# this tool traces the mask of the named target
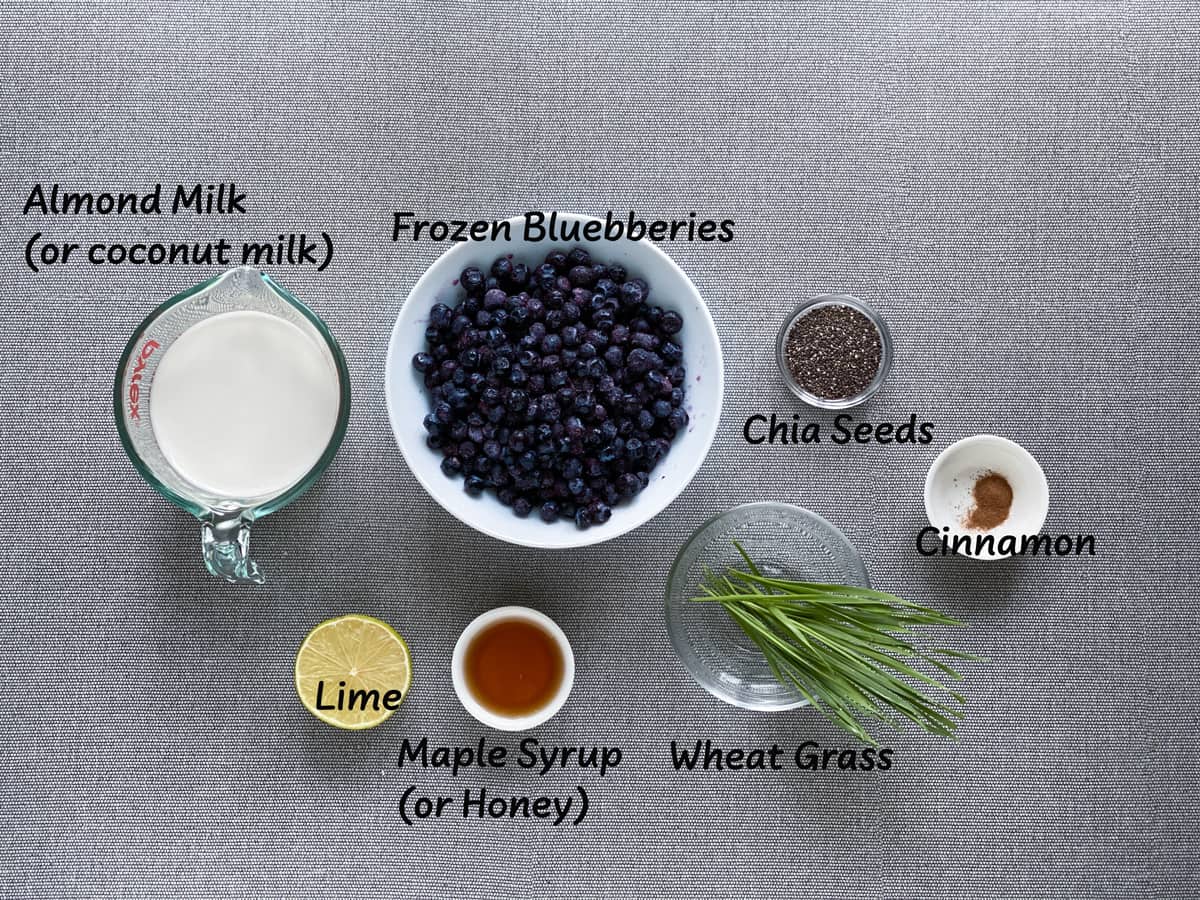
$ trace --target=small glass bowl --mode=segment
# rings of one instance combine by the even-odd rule
[[[779,333],[777,344],[777,359],[782,378],[790,390],[799,398],[810,405],[826,409],[844,409],[860,404],[879,390],[889,374],[893,358],[893,347],[890,332],[885,321],[875,310],[859,299],[849,295],[824,295],[806,300],[786,319]],[[788,367],[786,357],[786,343],[789,332],[798,319],[822,306],[847,306],[865,315],[875,326],[879,334],[881,343],[881,357],[878,371],[864,391],[851,397],[832,399],[819,397],[806,390],[795,381]]]
[[[762,502],[738,506],[704,523],[681,549],[668,578],[665,605],[667,631],[673,648],[693,678],[710,693],[731,705],[754,710],[783,710],[807,705],[808,701],[796,690],[778,683],[759,650],[718,602],[696,602],[690,598],[702,595],[700,587],[707,570],[720,574],[725,568],[746,566],[732,541],[738,540],[763,574],[808,581],[870,587],[865,565],[855,549],[835,526],[808,510],[782,503]]]

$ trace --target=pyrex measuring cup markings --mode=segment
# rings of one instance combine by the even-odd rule
[[[348,420],[350,403],[349,375],[341,349],[322,321],[298,300],[266,276],[249,268],[238,268],[194,287],[163,303],[141,323],[129,341],[119,363],[114,390],[115,413],[122,443],[138,471],[158,492],[202,521],[202,552],[208,571],[227,580],[262,582],[262,574],[249,555],[249,531],[252,521],[283,507],[303,494],[327,467],[341,443]],[[238,495],[202,487],[202,479],[189,478],[166,454],[155,429],[151,403],[155,375],[171,347],[195,325],[229,313],[242,314],[225,319],[248,319],[251,327],[274,322],[273,332],[286,332],[294,343],[301,333],[313,345],[300,347],[310,355],[316,346],[328,366],[336,411],[327,440],[308,472],[287,485],[258,492],[248,490]],[[233,411],[241,392],[235,380],[206,401],[214,411],[212,428],[221,429],[221,406],[227,398]],[[218,431],[213,447],[250,452],[263,449],[223,441]],[[195,434],[197,425],[207,429],[207,419],[190,422]],[[181,384],[179,374],[173,376],[176,389]]]

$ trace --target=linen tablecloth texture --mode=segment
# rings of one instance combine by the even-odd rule
[[[1193,897],[1198,895],[1197,630],[1194,585],[1196,466],[1198,25],[1195,6],[1183,3],[735,5],[715,4],[257,4],[108,3],[92,8],[9,2],[0,7],[2,353],[0,720],[0,895],[7,897]],[[382,377],[386,338],[409,289],[445,245],[389,243],[393,209],[439,218],[505,217],[533,209],[735,219],[735,242],[665,245],[709,303],[726,352],[725,412],[709,460],[683,495],[652,523],[600,547],[556,554],[512,547],[474,533],[435,506],[407,470],[388,429]],[[22,245],[38,229],[72,240],[195,239],[327,230],[336,242],[331,266],[274,271],[325,319],[344,347],[354,385],[350,430],[335,463],[308,496],[257,526],[254,546],[270,581],[260,588],[223,585],[201,570],[196,522],[151,492],[121,452],[111,412],[111,378],[126,337],[153,306],[217,268],[71,266],[30,273]],[[812,710],[757,715],[720,704],[691,681],[667,644],[661,608],[666,572],[682,541],[710,515],[761,498],[797,503],[832,519],[862,552],[874,584],[960,615],[973,626],[954,640],[991,660],[968,669],[969,715],[956,743],[905,730],[883,733],[896,758],[889,772],[674,773],[669,740],[856,746]],[[530,603],[557,618],[574,642],[579,674],[567,708],[534,735],[544,744],[620,745],[626,759],[615,773],[534,775],[514,768],[458,776],[396,768],[400,740],[516,743],[469,720],[452,693],[447,666],[458,631],[479,612],[503,602]],[[773,341],[782,316],[802,298],[831,291],[858,294],[887,316],[897,344],[891,379],[855,419],[935,422],[932,446],[750,446],[740,436],[745,417],[761,411],[829,423],[791,398],[776,375]],[[1096,557],[981,563],[916,555],[923,476],[939,449],[981,431],[1013,437],[1042,461],[1052,489],[1048,531],[1096,533]],[[290,675],[297,643],[317,621],[352,610],[394,622],[415,651],[416,685],[398,715],[375,732],[339,734],[298,705]],[[104,191],[223,179],[248,192],[246,217],[45,219],[20,212],[35,182]],[[481,786],[507,795],[588,789],[594,808],[580,827],[455,818],[405,828],[396,806],[410,783],[446,795]]]

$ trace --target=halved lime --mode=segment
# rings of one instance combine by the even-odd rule
[[[371,616],[353,614],[323,621],[308,634],[298,651],[295,664],[295,684],[302,703],[317,718],[338,728],[356,730],[371,728],[387,720],[409,690],[412,678],[411,656],[407,644],[391,626]]]

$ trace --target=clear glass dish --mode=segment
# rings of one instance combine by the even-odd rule
[[[777,361],[783,381],[796,396],[810,405],[826,409],[844,409],[858,405],[878,391],[888,376],[893,360],[893,347],[890,332],[884,319],[873,309],[864,302],[850,295],[824,295],[804,301],[784,322],[779,333],[777,343]],[[806,390],[795,381],[788,367],[786,357],[786,342],[788,334],[797,320],[816,309],[825,306],[847,306],[865,315],[875,326],[880,336],[881,354],[879,370],[864,391],[851,397],[832,399],[819,397]]]
[[[699,595],[706,568],[714,572],[745,564],[732,542],[737,539],[764,574],[808,581],[870,587],[865,565],[854,547],[835,526],[809,510],[777,502],[757,502],[736,507],[704,523],[683,546],[671,570],[666,591],[665,608],[668,636],[677,654],[693,678],[710,693],[731,705],[754,710],[783,710],[807,705],[807,701],[799,692],[776,681],[759,650],[726,613],[720,603],[693,602],[691,598]]]

